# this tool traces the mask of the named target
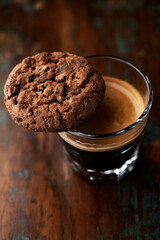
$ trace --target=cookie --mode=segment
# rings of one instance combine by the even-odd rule
[[[70,130],[75,128],[86,122],[96,111],[104,97],[105,85],[102,78],[85,58],[69,53],[56,52],[50,53],[43,52],[33,56],[25,58],[22,62],[15,67],[9,75],[4,88],[4,92],[5,96],[4,100],[9,113],[17,124],[29,129],[36,131],[44,131],[57,132]]]

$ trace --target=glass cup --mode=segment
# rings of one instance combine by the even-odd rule
[[[117,181],[124,177],[126,174],[134,169],[138,156],[140,143],[147,121],[153,98],[153,94],[151,84],[148,78],[141,70],[131,63],[118,57],[102,55],[93,56],[87,57],[88,60],[102,76],[109,76],[123,80],[129,83],[137,89],[143,98],[145,109],[139,118],[129,126],[119,131],[106,134],[86,134],[75,130],[66,132],[60,132],[59,135],[61,137],[66,154],[70,162],[72,169],[86,179],[93,182],[110,180],[111,181]]]

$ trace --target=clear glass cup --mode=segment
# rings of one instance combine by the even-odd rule
[[[139,118],[129,126],[119,131],[106,134],[86,134],[75,130],[66,132],[59,133],[63,143],[64,149],[67,155],[73,170],[88,180],[93,182],[110,180],[113,181],[117,181],[124,177],[126,174],[134,169],[138,156],[140,143],[147,121],[153,98],[153,93],[151,84],[148,78],[138,67],[127,61],[118,57],[102,55],[93,56],[87,57],[89,61],[102,76],[109,76],[124,80],[124,81],[128,82],[138,90],[142,97],[145,105],[145,109]]]

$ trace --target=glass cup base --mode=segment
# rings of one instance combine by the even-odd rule
[[[137,146],[133,153],[131,157],[123,163],[120,167],[107,170],[100,171],[92,169],[86,169],[82,167],[79,163],[69,159],[70,161],[71,167],[73,170],[75,172],[90,182],[107,182],[113,181],[111,182],[116,182],[122,179],[125,175],[133,170],[136,164],[136,163],[138,156],[139,150],[139,146]]]

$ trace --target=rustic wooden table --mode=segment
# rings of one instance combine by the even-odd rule
[[[160,239],[160,104],[160,1],[128,0],[95,0],[89,1],[59,0],[55,1],[49,0],[0,0],[0,114],[0,240],[80,240],[109,240],[125,239],[144,240]],[[120,56],[131,61],[141,68],[150,78],[154,92],[154,102],[142,144],[140,156],[135,170],[123,180],[117,183],[99,184],[89,184],[78,176],[71,170],[58,138],[57,134],[35,133],[17,126],[10,117],[3,103],[3,88],[6,78],[13,66],[25,57],[43,51],[56,51],[67,51],[81,55],[108,54]]]

